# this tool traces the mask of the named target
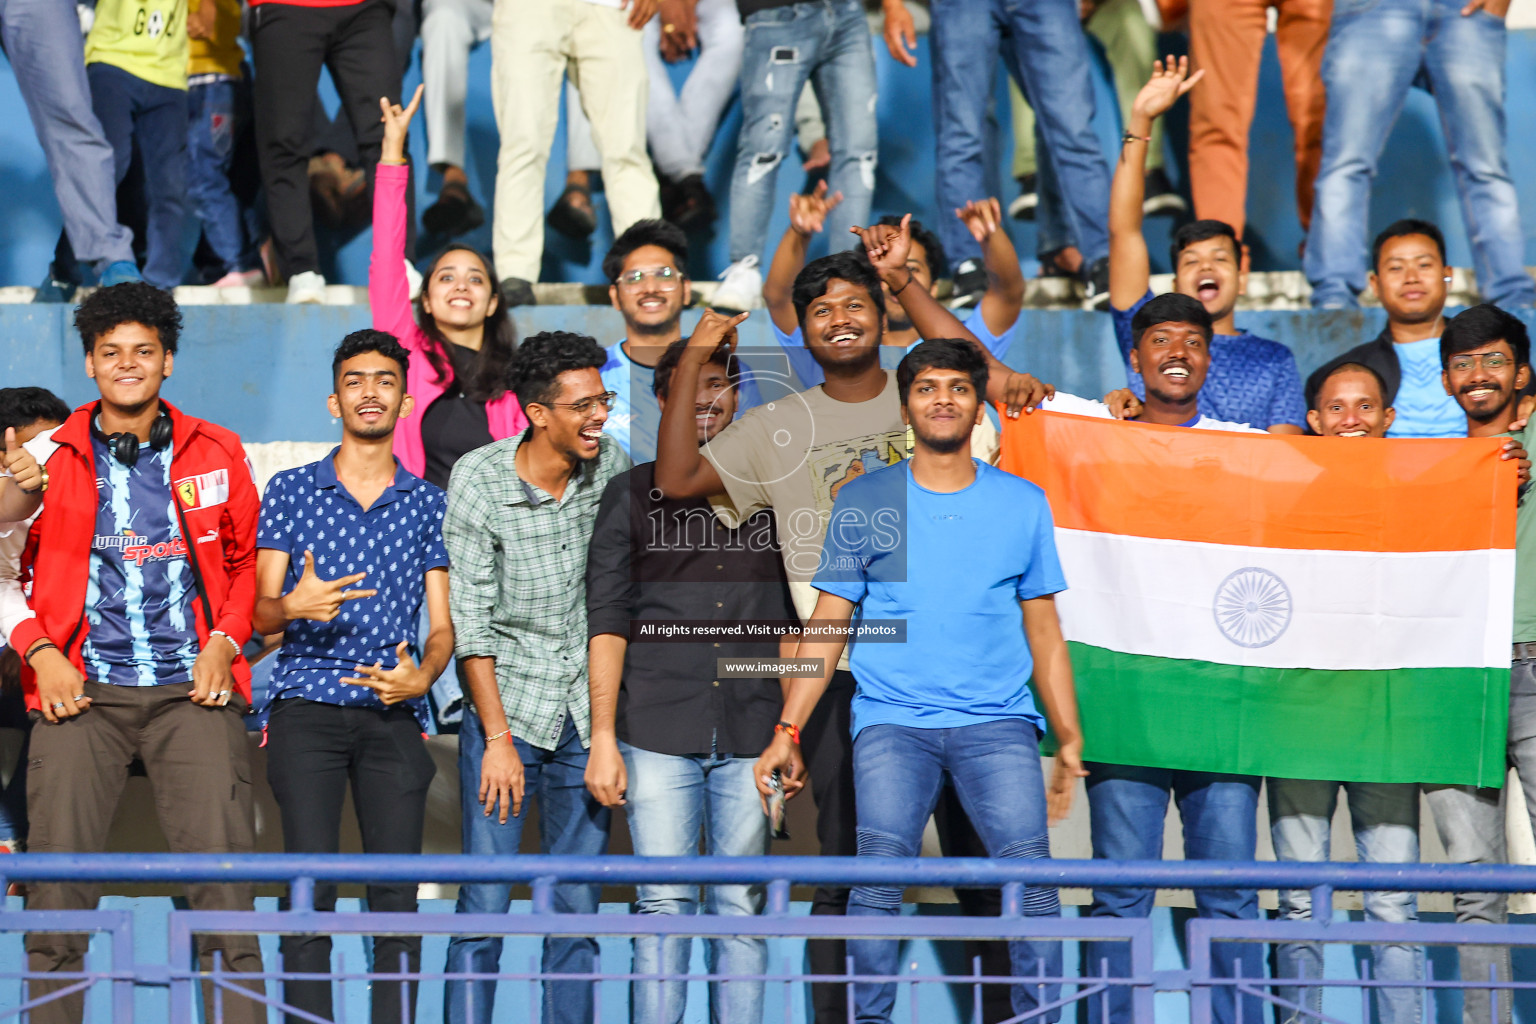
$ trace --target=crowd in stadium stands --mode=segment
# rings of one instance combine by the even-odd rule
[[[96,282],[73,316],[99,399],[75,410],[35,386],[1,389],[0,725],[29,730],[28,752],[0,792],[0,845],[40,852],[101,851],[132,764],[148,773],[173,852],[247,852],[256,845],[249,731],[260,730],[287,851],[336,852],[349,790],[365,852],[420,853],[432,764],[421,735],[447,725],[435,685],[456,684],[463,851],[514,856],[532,803],[546,853],[603,855],[618,806],[639,855],[764,854],[782,825],[783,801],[811,786],[822,854],[914,857],[931,816],[945,855],[1041,859],[1084,778],[1095,858],[1157,860],[1170,798],[1179,806],[1187,859],[1254,860],[1261,777],[1086,761],[1073,673],[1054,598],[1067,588],[1044,491],[997,468],[1000,420],[1043,410],[1202,430],[1360,438],[1502,438],[1518,518],[1507,749],[1536,816],[1536,508],[1529,502],[1531,342],[1516,309],[1535,301],[1503,146],[1503,13],[1497,0],[1277,4],[1314,303],[1351,306],[1368,289],[1387,313],[1381,333],[1302,375],[1289,349],[1242,329],[1245,152],[1266,3],[1189,0],[1190,58],[1156,60],[1155,33],[1138,3],[885,2],[882,33],[894,58],[912,66],[919,21],[930,32],[941,223],[870,215],[876,158],[872,35],[859,0],[427,0],[421,7],[425,88],[403,103],[400,69],[416,29],[410,4],[252,0],[243,18],[235,0],[100,0],[83,48],[73,10],[40,0],[0,4],[5,45],[52,167],[65,226],[43,296],[61,300]],[[203,224],[197,278],[221,286],[287,279],[289,302],[323,301],[313,223],[372,222],[371,327],[339,340],[327,404],[342,433],[332,454],[256,486],[239,437],[162,399],[179,344],[183,194]],[[1275,856],[1324,861],[1341,791],[1362,861],[1416,862],[1421,793],[1453,863],[1504,862],[1503,790],[1462,785],[1268,779]],[[1369,181],[1405,89],[1422,75],[1442,106],[1485,302],[1448,319],[1446,241],[1434,223],[1403,218],[1365,244]],[[1026,287],[1004,214],[1038,218],[1045,270],[1075,277],[1112,318],[1129,385],[1097,400],[1069,395],[1005,364]],[[532,300],[543,244],[542,181],[562,101],[579,151],[549,226],[590,233],[592,171],[601,171],[618,237],[603,262],[619,342],[555,331],[517,339],[511,310]],[[484,223],[465,171],[465,54],[489,37],[501,140],[492,255],[450,242],[410,280],[416,221],[406,135],[422,102],[439,190],[422,224],[451,238]],[[702,160],[739,78],[744,117],[731,186],[730,265],[711,308],[686,338],[688,233],[714,220]],[[1153,294],[1143,218],[1186,207],[1167,175],[1159,119],[1189,95],[1194,219],[1173,232],[1173,292]],[[761,1021],[766,941],[723,935],[711,947],[713,1020]],[[86,936],[37,933],[27,938],[33,1022],[81,1021],[85,995],[47,974],[81,969]],[[634,1021],[682,1020],[689,943],[638,937],[632,993]],[[1018,197],[1006,206],[984,192],[987,108],[999,56],[1018,82]],[[765,905],[761,887],[647,885],[637,890],[638,913],[754,915]],[[1423,1018],[1422,948],[1373,948],[1376,1012],[1391,1024]],[[1086,28],[1112,55],[1125,132],[1112,162],[1094,141]],[[828,180],[789,201],[789,227],[761,273],[778,166],[824,120],[807,153]],[[812,973],[897,974],[895,941],[812,942]],[[1059,942],[980,943],[986,975],[1061,976]],[[1320,1012],[1321,946],[1294,942],[1276,950],[1285,1000]],[[813,914],[896,915],[900,889],[817,889]],[[1054,983],[987,987],[986,1021],[1058,1007]],[[452,1024],[493,1019],[495,981],[449,980],[442,1014]],[[545,1024],[594,1020],[593,985],[572,979],[543,986]],[[200,935],[200,962],[247,975],[264,969],[254,937]],[[594,969],[594,937],[549,936],[543,969],[578,976]],[[495,973],[500,937],[455,936],[447,972]],[[374,1021],[413,1019],[417,984],[397,979],[372,986]],[[332,1019],[330,982],[289,978],[280,998],[310,1019]],[[723,678],[719,658],[817,660],[814,673]],[[284,936],[283,971],[327,971],[329,936]],[[377,971],[422,970],[420,939],[394,935],[371,945]],[[26,888],[29,909],[92,907],[93,887],[45,882]],[[779,624],[696,642],[640,643],[648,627]],[[1508,948],[1464,945],[1461,978],[1509,980]],[[1255,890],[1203,890],[1199,916],[1257,918]],[[1146,917],[1151,890],[1095,889],[1094,916]],[[896,986],[859,981],[852,991],[858,1021],[889,1020]],[[908,622],[903,644],[845,644],[852,618]],[[250,885],[193,885],[194,909],[250,908]],[[506,912],[509,885],[462,884],[460,913]],[[1458,922],[1504,922],[1502,894],[1458,893]],[[735,329],[751,315],[770,320],[775,349],[739,359]],[[1260,1001],[1225,988],[1213,996],[1221,1022],[1266,1020]],[[1415,896],[1385,891],[1365,900],[1371,920],[1415,920]],[[1470,990],[1464,1019],[1510,1021],[1508,992]],[[847,1021],[846,985],[812,986],[817,1024]],[[1226,943],[1217,970],[1262,976],[1260,945]],[[1089,1022],[1131,1020],[1129,988],[1087,1002]],[[414,886],[375,885],[370,910],[414,911]],[[779,355],[805,388],[792,400],[751,361]],[[596,912],[597,885],[562,884],[556,911]],[[1106,942],[1082,959],[1128,977],[1128,947]],[[323,65],[344,99],[333,124],[314,97]],[[876,513],[905,508],[899,568]],[[222,1019],[265,1021],[265,1008],[225,992]],[[1058,915],[1054,889],[1025,890],[1025,915]],[[964,891],[964,913],[998,914],[997,892]],[[681,93],[664,68],[702,50]],[[1303,891],[1280,893],[1283,917],[1311,915]],[[807,261],[819,233],[854,244]],[[265,693],[252,693],[252,663],[271,657]],[[1047,726],[1057,745],[1049,773],[1038,748]]]
[[[1508,308],[1536,304],[1504,142],[1505,0],[1385,0],[1367,5],[1300,0],[1052,0],[1024,7],[988,0],[428,0],[420,4],[367,0],[98,0],[75,19],[54,0],[13,0],[0,13],[0,32],[52,174],[64,227],[37,299],[67,302],[82,283],[286,285],[288,302],[325,302],[315,223],[346,232],[379,227],[376,191],[385,127],[376,104],[397,102],[420,35],[428,166],[403,165],[404,259],[425,261],[487,220],[482,200],[493,197],[492,246],[504,306],[535,303],[547,228],[583,240],[597,229],[599,184],[617,236],[639,221],[663,218],[691,235],[720,231],[730,242],[714,306],[737,311],[760,307],[780,165],[796,150],[832,197],[819,221],[835,240],[870,220],[880,150],[875,113],[877,37],[906,74],[917,74],[919,33],[928,35],[938,221],[928,227],[948,258],[936,271],[954,308],[973,308],[997,281],[988,238],[947,214],[989,197],[993,88],[1001,65],[1012,77],[1013,217],[1035,221],[1040,274],[1075,279],[1094,309],[1108,302],[1116,217],[1110,165],[1094,132],[1095,45],[1108,61],[1126,143],[1147,147],[1142,212],[1219,222],[1244,239],[1249,134],[1268,19],[1272,15],[1294,141],[1297,215],[1307,238],[1301,257],[1317,308],[1353,307],[1367,287],[1366,218],[1378,164],[1409,87],[1423,84],[1438,103],[1482,297]],[[1189,97],[1188,152],[1174,159],[1160,121],[1140,122],[1133,100],[1160,48],[1159,32],[1186,32],[1189,58],[1207,83]],[[468,54],[488,39],[498,148],[492,197],[472,193],[466,123]],[[721,224],[704,175],[706,158],[735,95],[742,113],[729,189],[729,224]],[[541,197],[560,112],[565,111],[567,184],[547,212]],[[416,182],[423,173],[430,202],[419,216],[428,251],[417,253]],[[333,119],[318,96],[323,67],[342,101]],[[189,215],[202,232],[189,267],[182,251]],[[680,88],[669,65],[690,64]]]

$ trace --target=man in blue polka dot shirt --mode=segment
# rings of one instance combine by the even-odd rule
[[[324,459],[273,478],[264,497],[258,536],[256,632],[285,635],[269,685],[268,778],[280,809],[287,852],[338,852],[343,799],[350,780],[364,851],[371,853],[420,853],[427,791],[435,770],[422,736],[428,714],[424,696],[452,655],[454,637],[449,612],[447,554],[441,533],[447,498],[442,490],[408,473],[391,453],[396,420],[411,411],[412,398],[404,392],[409,355],[392,334],[366,329],[346,336],[335,353],[329,411],[343,424],[342,444]],[[282,937],[283,969],[292,974],[330,971],[331,938],[317,934]],[[419,937],[379,936],[372,945],[374,971],[420,970]],[[321,1019],[332,1019],[330,981],[286,981],[284,1001]],[[415,884],[369,885],[368,908],[382,912],[415,912]],[[398,983],[377,982],[372,988],[375,1024],[400,1022],[402,998]],[[320,884],[315,889],[315,908],[330,911],[336,902],[336,886]],[[418,663],[414,655],[423,603],[431,626]],[[415,983],[407,994],[414,1009]]]

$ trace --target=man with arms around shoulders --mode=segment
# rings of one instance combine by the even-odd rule
[[[253,797],[244,715],[250,704],[250,672],[240,650],[249,636],[256,589],[255,552],[258,497],[242,445],[234,433],[182,413],[159,396],[173,370],[182,317],[171,295],[144,283],[129,283],[98,290],[76,310],[75,322],[100,399],[75,411],[53,434],[45,503],[30,532],[21,564],[34,583],[29,603],[35,615],[16,625],[9,640],[26,661],[22,683],[34,718],[28,787],[31,851],[43,853],[101,853],[133,759],[141,759],[155,792],[158,817],[171,851],[181,853],[249,853],[254,847]],[[87,936],[34,934],[27,939],[28,969],[42,975],[83,970]],[[254,936],[204,935],[198,940],[200,969],[212,971],[216,955],[227,972],[261,972],[261,959]],[[81,910],[95,906],[96,888],[88,885],[45,883],[29,887],[28,910]],[[188,903],[196,910],[250,910],[253,892],[246,884],[190,885]],[[31,1020],[43,1024],[80,1021],[85,996],[77,991],[33,1009]],[[227,990],[222,995],[225,1021],[266,1021],[265,1006]],[[74,982],[35,980],[27,992],[35,1000]],[[204,986],[205,1011],[212,1019],[213,991]],[[260,980],[244,986],[260,993]]]
[[[947,775],[992,858],[1049,858],[1048,820],[1066,816],[1081,768],[1082,738],[1067,647],[1061,633],[1053,596],[1066,587],[1056,553],[1051,511],[1040,488],[971,457],[971,432],[982,420],[987,368],[972,345],[941,338],[921,343],[897,368],[904,420],[913,430],[912,458],[850,482],[838,493],[814,585],[820,593],[811,620],[834,631],[871,620],[902,620],[906,634],[900,643],[853,641],[851,665],[857,684],[851,714],[860,857],[915,857]],[[782,720],[757,765],[758,789],[766,798],[777,775],[788,796],[803,786],[804,765],[798,739],[847,644],[845,635],[802,637],[796,657],[823,661],[821,675],[789,681]],[[1011,941],[1012,975],[1060,979],[1063,956],[1059,942]],[[899,945],[895,940],[859,939],[848,942],[855,975],[896,975]],[[888,1022],[896,996],[895,983],[854,983],[857,1020]],[[903,898],[900,887],[860,886],[850,895],[849,915],[897,915]],[[1059,981],[1012,986],[1014,1014],[1036,1013],[1059,999]],[[1060,904],[1055,889],[1031,887],[1022,898],[1026,916],[1057,916]],[[1037,748],[1048,718],[1060,746],[1048,794]],[[1061,1011],[1047,1009],[1038,1020],[1057,1021]],[[1031,676],[1045,715],[1030,693]],[[955,574],[957,563],[976,571]]]
[[[1240,239],[1231,226],[1216,220],[1199,220],[1183,225],[1175,232],[1171,252],[1175,292],[1196,298],[1210,314],[1213,326],[1210,348],[1210,370],[1201,398],[1201,410],[1218,420],[1245,423],[1277,433],[1303,433],[1305,410],[1295,358],[1286,346],[1237,329],[1234,309],[1247,284]],[[1188,76],[1188,58],[1155,62],[1152,77],[1135,99],[1111,186],[1109,296],[1116,337],[1128,364],[1136,340],[1131,321],[1151,297],[1149,255],[1142,229],[1147,144],[1152,122],[1201,79],[1203,72]],[[1137,369],[1131,367],[1131,388],[1140,398],[1142,391]]]
[[[469,705],[458,740],[464,852],[512,856],[519,850],[528,797],[538,795],[542,853],[594,856],[607,852],[610,812],[587,793],[584,783],[590,722],[584,571],[593,526],[606,482],[631,466],[619,445],[602,433],[614,396],[600,380],[606,353],[592,338],[565,332],[541,332],[522,342],[510,384],[531,423],[527,431],[475,450],[459,459],[450,480],[444,535],[452,566],[450,604]],[[494,1010],[495,982],[457,980],[445,984],[445,1020],[452,1024],[489,1024]],[[545,982],[543,1024],[576,1024],[593,1020],[593,990],[585,981]],[[450,943],[446,969],[451,973],[496,973],[503,943],[501,937],[455,936]],[[586,973],[592,971],[598,943],[591,937],[562,936],[545,939],[542,971],[549,973]],[[510,884],[477,883],[460,886],[458,913],[504,913],[510,905]],[[557,912],[597,913],[599,888],[593,884],[556,886],[553,905]]]
[[[589,553],[586,574],[593,734],[585,784],[603,806],[624,806],[635,853],[641,856],[690,856],[698,853],[701,824],[708,856],[762,856],[769,851],[770,830],[751,779],[754,756],[770,739],[784,699],[778,678],[720,678],[719,659],[770,659],[781,651],[777,637],[690,643],[649,642],[635,624],[789,622],[794,618],[770,510],[759,510],[738,530],[721,524],[706,499],[666,500],[655,489],[653,462],[614,477],[605,489]],[[767,971],[767,945],[762,937],[723,936],[709,940],[710,969],[741,979],[710,983],[711,1016],[721,1024],[760,1024],[764,983],[745,978]],[[687,341],[670,345],[655,368],[655,397],[663,409],[676,400],[693,410],[699,444],[707,443],[733,419],[736,403],[734,355],[723,345],[700,372],[694,396],[669,391],[669,384]],[[636,937],[634,973],[669,975],[675,980],[635,982],[631,988],[636,1024],[673,1024],[684,1017],[690,938]],[[636,910],[642,914],[697,914],[697,886],[643,885],[638,888]],[[765,891],[762,885],[711,885],[705,905],[715,914],[752,916],[762,911]]]
[[[1260,778],[1253,776],[1089,762],[1087,788],[1094,859],[1155,860],[1162,858],[1164,822],[1170,795],[1177,801],[1184,828],[1184,858],[1191,860],[1253,860],[1256,854],[1256,813]],[[1212,316],[1197,298],[1175,292],[1150,298],[1132,317],[1131,369],[1142,378],[1146,399],[1136,418],[1139,422],[1200,429],[1261,433],[1248,425],[1214,419],[1199,410],[1210,361]],[[1152,889],[1101,887],[1094,890],[1090,916],[1131,918],[1149,916],[1155,895]],[[1257,919],[1258,895],[1254,889],[1196,890],[1196,910],[1199,917]],[[1213,968],[1222,976],[1258,977],[1262,972],[1261,949],[1254,944],[1229,943],[1213,952]],[[1096,976],[1104,964],[1110,977],[1130,976],[1129,952],[1124,942],[1086,943],[1082,959]],[[1125,986],[1111,986],[1104,998],[1089,1001],[1088,1024],[1104,1024],[1106,1004],[1109,1022],[1129,1021],[1132,995]],[[1059,393],[1040,407],[1045,410],[1108,418],[1112,414],[1105,404]],[[1234,993],[1224,988],[1213,995],[1215,1019],[1223,1024],[1236,1020]],[[1244,1020],[1260,1020],[1260,1001],[1246,996],[1241,1012]]]
[[[995,199],[972,201],[955,213],[983,248],[986,288],[963,322],[963,328],[999,360],[1005,358],[1011,344],[1023,302],[1025,283],[1015,250],[1002,223],[1000,207]],[[841,202],[841,194],[828,195],[825,182],[808,194],[790,196],[790,224],[774,255],[763,290],[773,332],[803,385],[810,388],[822,382],[820,367],[808,352],[796,315],[792,296],[794,280],[806,264],[806,253],[813,235],[822,232],[828,213]],[[939,279],[948,273],[948,260],[938,236],[915,220],[910,223],[911,242],[905,266],[914,276],[914,285],[936,297]],[[883,285],[886,319],[882,336],[882,365],[891,365],[923,339],[898,299]],[[902,219],[886,215],[877,223],[898,228]]]
[[[282,819],[286,853],[339,853],[341,813],[349,781],[365,853],[420,854],[427,794],[436,769],[423,743],[429,712],[424,695],[452,656],[453,636],[448,607],[448,560],[441,536],[446,497],[440,489],[407,472],[392,452],[396,423],[414,404],[405,389],[410,355],[395,337],[380,330],[361,330],[344,337],[333,357],[329,413],[342,421],[342,442],[324,460],[276,475],[266,488],[258,537],[255,629],[284,638],[268,688],[268,776]],[[304,974],[330,971],[332,941],[325,933],[282,937],[284,971]],[[421,939],[413,936],[376,936],[372,942],[372,970],[379,973],[420,970]],[[330,981],[285,981],[284,1002],[326,1020],[332,1013]],[[369,885],[368,906],[373,912],[415,912],[415,884]],[[374,1024],[401,1022],[400,984],[378,981],[371,988]],[[316,885],[315,909],[334,910],[336,885]],[[424,605],[431,626],[419,663],[413,655]],[[416,983],[405,995],[414,1015]]]
[[[653,387],[654,369],[667,347],[682,338],[680,319],[692,300],[692,287],[687,275],[688,243],[682,229],[664,220],[642,220],[629,227],[616,239],[603,261],[603,271],[609,282],[609,299],[625,322],[625,338],[606,348],[607,360],[601,369],[603,384],[616,396],[604,429],[636,463],[654,460],[661,413]],[[761,403],[757,384],[749,368],[739,362],[737,413],[741,413]]]
[[[736,528],[763,508],[774,510],[783,560],[799,619],[808,620],[817,599],[811,583],[820,560],[825,525],[840,488],[849,481],[908,457],[907,438],[894,371],[882,369],[879,361],[884,313],[884,283],[902,299],[919,332],[930,337],[963,332],[958,319],[919,287],[907,266],[911,235],[903,228],[876,226],[861,234],[866,256],[844,251],[810,262],[795,280],[794,303],[807,346],[825,376],[824,384],[751,411],[700,448],[695,423],[686,406],[673,404],[663,414],[655,476],[657,487],[670,499],[710,498],[722,523]],[[803,747],[817,806],[817,833],[822,855],[853,856],[856,844],[849,721],[854,682],[844,663],[830,680],[829,691],[805,726]],[[702,368],[745,315],[730,319],[706,311],[679,362],[670,387],[677,394],[696,393]],[[988,395],[1015,413],[1038,405],[1052,389],[985,356],[989,364]],[[950,855],[984,855],[984,848],[957,806],[940,838]],[[843,986],[827,983],[812,988],[816,1019],[823,1024],[842,1020],[847,1010]],[[846,964],[841,940],[813,942],[808,955],[815,974],[842,974]],[[813,914],[843,914],[848,890],[823,886],[815,892]],[[997,894],[968,889],[960,895],[966,912],[977,916],[997,913]],[[979,425],[973,450],[990,462],[997,451],[996,430],[986,421]]]

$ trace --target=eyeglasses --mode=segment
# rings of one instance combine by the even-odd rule
[[[647,278],[653,279],[655,290],[662,291],[676,290],[680,285],[682,274],[670,267],[661,267],[651,270],[637,269],[620,275],[616,282],[621,288],[635,290],[644,286]]]
[[[1487,354],[1473,354],[1453,356],[1448,363],[1449,369],[1456,372],[1468,372],[1480,363],[1484,369],[1497,370],[1512,364],[1515,360],[1501,353],[1489,353]]]
[[[564,408],[570,408],[580,415],[584,416],[592,410],[594,404],[600,404],[606,409],[611,409],[613,403],[617,396],[617,392],[609,391],[595,396],[590,396],[571,403],[560,403],[556,402],[540,403],[545,405]]]

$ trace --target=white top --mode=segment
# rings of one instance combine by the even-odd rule
[[[37,512],[23,522],[11,523],[0,523],[0,641],[8,642],[12,631],[24,620],[32,616],[20,579],[20,561],[31,525],[41,511],[40,504]],[[22,445],[40,464],[44,464],[59,446],[51,440],[55,429],[41,432]],[[0,475],[11,475],[0,468]]]
[[[1083,398],[1069,394],[1058,392],[1039,406],[1041,410],[1100,418],[1114,418],[1108,406],[1102,402]],[[1188,426],[1197,429],[1202,429],[1262,433],[1267,432],[1244,423],[1235,423],[1217,420],[1203,414]]]

